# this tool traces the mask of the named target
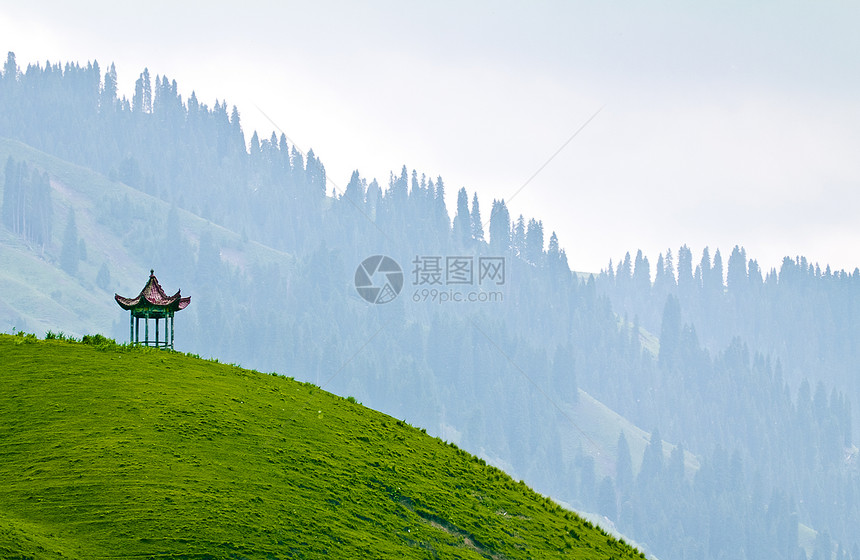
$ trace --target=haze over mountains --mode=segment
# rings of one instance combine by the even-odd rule
[[[131,100],[135,81],[143,68],[179,79],[179,93],[210,105],[225,97],[239,108],[247,138],[256,129],[262,139],[281,129],[301,147],[323,155],[329,176],[343,189],[354,168],[382,183],[403,164],[479,192],[486,202],[503,197],[510,206],[512,194],[600,107],[604,110],[514,200],[517,211],[551,222],[581,270],[595,271],[639,247],[655,262],[657,254],[686,243],[698,257],[705,245],[728,252],[739,243],[766,269],[780,266],[783,255],[804,255],[837,268],[854,269],[852,248],[860,244],[860,230],[851,210],[860,204],[860,169],[850,163],[860,148],[858,99],[860,91],[860,39],[852,24],[860,19],[860,5],[836,0],[729,4],[559,1],[398,4],[377,0],[356,5],[337,1],[291,4],[265,2],[225,3],[202,14],[195,6],[152,0],[147,10],[83,0],[72,4],[44,1],[7,3],[0,12],[0,34],[24,62],[67,60],[117,62],[119,90]],[[448,207],[454,208],[457,193],[449,188]]]
[[[860,476],[853,436],[859,426],[850,409],[860,393],[857,349],[860,315],[860,271],[835,271],[801,257],[786,259],[779,270],[764,271],[739,246],[694,256],[685,246],[654,256],[631,253],[596,274],[573,274],[577,264],[541,217],[516,216],[508,206],[404,166],[381,182],[354,172],[341,193],[327,182],[322,156],[298,151],[284,136],[246,138],[238,109],[218,100],[213,107],[178,95],[176,81],[146,70],[140,74],[132,100],[117,96],[115,71],[92,62],[20,66],[10,52],[0,80],[0,151],[4,164],[0,329],[102,332],[124,341],[128,319],[113,302],[113,293],[135,296],[152,267],[167,291],[192,295],[194,304],[177,316],[177,349],[293,376],[420,426],[492,462],[545,493],[585,511],[598,512],[659,558],[851,558],[858,560]],[[358,264],[371,255],[388,255],[403,268],[404,288],[392,302],[374,305],[361,298],[353,285]],[[450,276],[432,266],[471,262],[473,277]],[[504,277],[482,275],[481,262],[504,262]],[[445,191],[458,191],[456,208],[447,208]]]

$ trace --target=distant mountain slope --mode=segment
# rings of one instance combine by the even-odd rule
[[[654,282],[646,256],[625,257],[611,273],[573,275],[569,269],[586,237],[564,246],[539,217],[520,216],[502,200],[489,201],[441,178],[438,170],[398,168],[381,181],[355,173],[330,180],[320,157],[299,151],[283,134],[245,139],[239,109],[219,100],[211,109],[193,95],[186,100],[163,74],[152,85],[153,101],[117,99],[117,74],[94,63],[30,64],[20,70],[11,52],[0,76],[0,136],[17,140],[2,143],[11,155],[0,215],[0,271],[17,270],[0,279],[0,330],[101,332],[123,341],[128,335],[128,317],[112,303],[113,291],[134,296],[153,267],[166,290],[180,289],[194,300],[177,322],[177,348],[266,371],[284,372],[429,430],[524,480],[539,491],[607,519],[662,558],[797,560],[812,545],[815,557],[859,560],[860,476],[851,401],[858,397],[858,333],[860,271],[847,275],[813,267],[801,257],[786,260],[780,273],[764,274],[739,246],[723,269],[721,257],[704,253],[696,274],[688,247],[658,260]],[[354,288],[356,267],[372,255],[388,255],[402,266],[404,285],[398,299],[385,305],[368,304]],[[151,89],[147,71],[136,82],[141,91]],[[71,208],[77,217],[77,236],[71,230]],[[492,263],[482,279],[481,258]]]
[[[114,325],[113,335],[118,336],[127,332],[123,314],[112,298],[114,292],[135,296],[145,283],[149,269],[177,256],[182,242],[192,249],[199,245],[201,237],[207,232],[221,249],[220,257],[227,265],[239,270],[274,262],[290,265],[294,259],[289,255],[243,239],[237,234],[186,211],[174,208],[181,234],[167,243],[165,224],[171,211],[170,204],[90,170],[42,152],[15,140],[0,138],[0,200],[3,193],[3,164],[10,157],[49,174],[55,226],[50,243],[43,250],[0,226],[0,325],[0,330],[9,332],[12,328],[43,333],[48,330],[61,331],[78,337],[87,332],[104,332],[107,326]],[[78,236],[85,244],[87,257],[80,262],[78,273],[73,277],[64,272],[59,265],[64,230],[70,207],[75,211]],[[109,223],[114,217],[109,206],[127,204],[129,217],[126,222]],[[103,263],[111,274],[109,284],[100,288],[95,281]],[[162,282],[171,293],[180,288],[170,276],[161,276]],[[179,318],[193,324],[197,316],[193,306]]]
[[[618,435],[623,433],[628,443],[635,475],[637,474],[650,439],[649,434],[609,408],[580,388],[578,402],[565,406],[565,411],[571,422],[575,422],[576,429],[566,432],[561,444],[571,455],[575,446],[583,446],[583,451],[594,458],[596,472],[600,477],[607,476],[614,477],[615,473]],[[700,466],[698,458],[685,450],[685,476],[691,480]],[[676,446],[664,441],[663,448],[664,458],[667,462]]]
[[[640,554],[476,458],[395,419],[308,385],[288,379],[166,352],[37,340],[32,337],[0,335],[0,552],[4,558],[306,558],[329,557],[354,558],[634,558]]]
[[[135,223],[129,223],[127,231],[117,230],[104,223],[105,209],[101,207],[104,200],[128,200],[136,206],[145,206],[144,214],[153,216],[157,231],[171,207],[165,202],[93,171],[45,153],[15,140],[0,138],[0,163],[11,157],[32,167],[46,171],[50,174],[56,226],[50,246],[42,250],[0,226],[0,261],[8,265],[0,268],[0,327],[44,333],[50,330],[78,337],[87,332],[108,332],[122,342],[127,335],[126,315],[113,300],[113,291],[126,295],[136,295],[146,279],[149,266],[157,266],[162,256],[148,253],[148,240],[134,239]],[[567,411],[583,432],[573,429],[561,433],[558,443],[573,462],[578,449],[594,457],[598,476],[614,476],[614,460],[618,435],[623,431],[631,445],[631,454],[637,469],[649,439],[647,433],[580,390],[582,398]],[[239,235],[184,210],[177,210],[181,229],[180,240],[191,244],[194,253],[199,252],[199,241],[205,230],[216,236],[221,258],[228,265],[245,272],[254,266],[273,262],[293,264],[293,257],[255,242],[243,241]],[[59,256],[68,208],[75,209],[79,236],[88,246],[88,258],[81,262],[78,275],[70,276],[59,267]],[[198,298],[179,317],[177,336],[179,349],[190,331],[207,329],[199,327],[198,307],[207,303]],[[102,289],[94,283],[100,262],[110,263],[111,289]],[[170,282],[171,276],[161,276],[168,291],[193,287]],[[504,457],[493,456],[493,462],[511,472],[517,472]],[[688,468],[695,470],[697,463],[689,454]],[[654,338],[643,329],[641,333],[645,343]],[[0,198],[3,186],[3,168],[0,164]],[[667,458],[674,445],[664,446]],[[176,247],[164,246],[164,252],[173,251]],[[535,473],[521,472],[518,476],[526,477]],[[179,264],[169,270],[174,274]]]

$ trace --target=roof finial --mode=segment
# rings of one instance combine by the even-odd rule
[[[151,269],[150,273],[152,277],[153,275],[154,277],[154,269]]]

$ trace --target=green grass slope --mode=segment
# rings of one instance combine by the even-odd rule
[[[639,553],[480,460],[395,419],[293,380],[162,351],[0,335],[0,557],[5,558],[367,558],[635,558]]]

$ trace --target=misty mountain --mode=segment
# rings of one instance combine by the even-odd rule
[[[859,272],[823,271],[800,257],[765,275],[738,247],[724,276],[721,257],[705,255],[694,273],[688,248],[679,249],[677,268],[668,253],[658,260],[655,275],[642,254],[596,274],[574,274],[575,263],[551,229],[538,218],[514,217],[504,200],[484,201],[436,176],[403,167],[381,181],[354,172],[345,184],[328,179],[323,162],[311,151],[303,155],[283,134],[246,139],[238,109],[218,100],[211,108],[193,96],[183,101],[173,80],[142,71],[131,100],[118,96],[116,70],[93,63],[31,65],[22,71],[10,53],[0,79],[0,151],[4,161],[2,251],[7,289],[0,300],[0,321],[21,330],[53,327],[80,336],[82,325],[126,341],[127,318],[112,301],[112,293],[135,296],[153,267],[163,284],[193,297],[193,304],[177,318],[177,348],[310,382],[417,425],[500,466],[542,492],[601,515],[662,559],[703,558],[860,558],[856,533],[860,487],[851,403],[858,400],[856,345]],[[384,254],[400,266],[400,291],[385,304],[368,303],[356,288],[358,277],[374,286],[395,280],[364,259]],[[446,207],[446,191],[456,189],[456,207]]]

